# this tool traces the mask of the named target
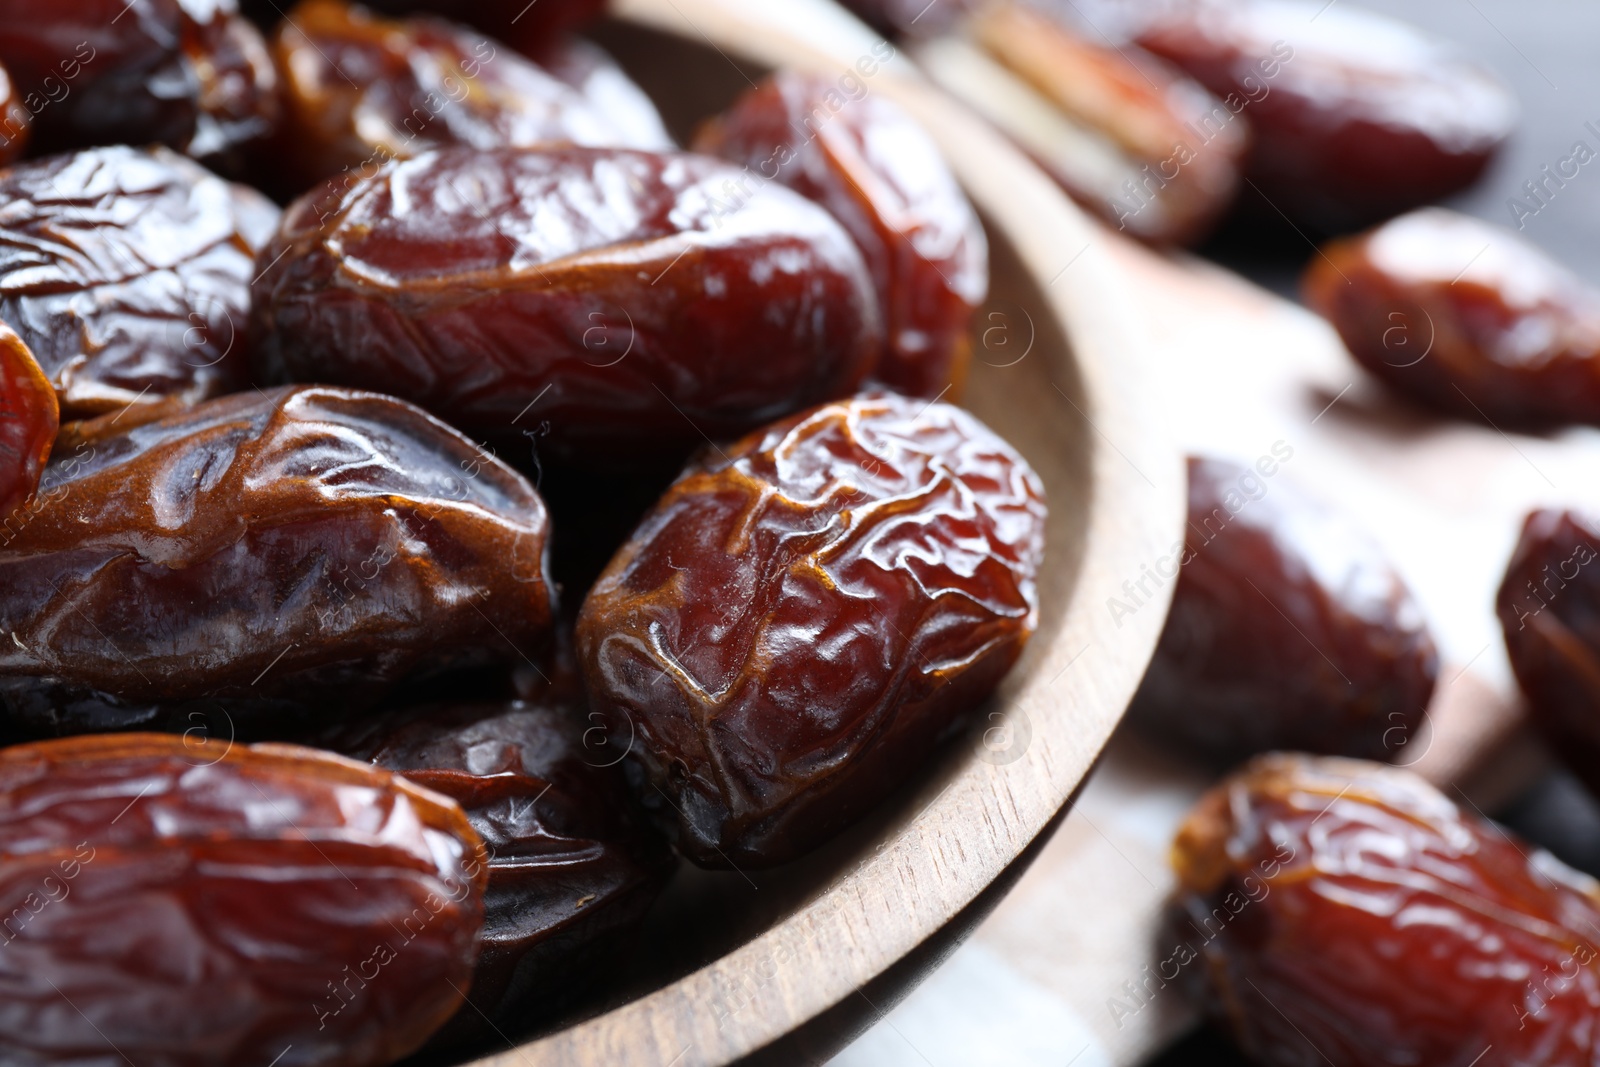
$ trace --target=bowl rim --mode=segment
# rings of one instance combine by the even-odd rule
[[[1021,757],[1006,763],[973,757],[868,855],[785,918],[741,946],[686,976],[596,1017],[471,1063],[468,1067],[526,1067],[534,1063],[607,1067],[720,1067],[765,1048],[836,1006],[932,938],[1032,851],[1029,847],[1070,804],[1125,710],[1154,651],[1171,597],[1167,582],[1136,612],[1118,620],[1108,610],[1111,599],[1124,597],[1123,583],[1183,540],[1187,492],[1182,458],[1148,393],[1160,370],[1107,245],[1116,236],[1087,217],[1018,149],[924,79],[897,47],[884,59],[884,39],[829,0],[613,0],[610,14],[623,22],[690,40],[767,67],[794,66],[841,74],[869,55],[876,61],[870,85],[910,110],[934,136],[964,188],[992,227],[1000,230],[1039,286],[1070,353],[1062,373],[1077,376],[1082,403],[1061,394],[1086,424],[1088,499],[1050,505],[1087,507],[1081,563],[1056,635],[1041,650],[1030,650],[1031,670],[1013,703],[1027,705],[1032,736]],[[728,990],[738,990],[739,1008],[730,1012]]]

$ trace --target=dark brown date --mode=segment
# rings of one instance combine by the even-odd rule
[[[1330,243],[1309,265],[1303,283],[1305,302],[1332,322],[1349,350],[1361,364],[1395,390],[1437,410],[1476,421],[1532,430],[1574,422],[1600,424],[1600,292],[1509,231],[1444,209],[1430,208],[1391,221],[1366,234]]]
[[[699,456],[642,522],[589,593],[577,625],[578,652],[593,707],[614,737],[636,737],[632,755],[644,774],[644,798],[675,831],[680,851],[702,866],[771,865],[802,854],[851,822],[912,774],[964,714],[979,706],[1009,669],[1037,624],[1036,576],[1043,550],[1046,511],[1041,483],[1023,458],[971,415],[950,405],[879,394],[823,405]]]
[[[549,141],[655,149],[665,146],[656,137],[635,144],[627,124],[616,124],[577,89],[539,68],[506,45],[454,23],[428,16],[392,21],[340,0],[304,0],[278,28],[271,44],[283,86],[285,106],[278,156],[296,193],[331,175],[343,174],[344,185],[374,173],[389,158],[408,158],[440,145],[459,144],[483,149],[530,146]]]
[[[1128,234],[1155,244],[1191,244],[1204,237],[1235,198],[1242,159],[1249,143],[1248,124],[1238,119],[1238,100],[1219,100],[1173,67],[1130,44],[1114,48],[1083,34],[1063,16],[1022,0],[988,4],[967,26],[971,44],[947,38],[919,48],[918,58],[940,82],[968,101],[1035,158],[1079,202]]]
[[[850,84],[860,90],[846,97],[836,77],[783,71],[743,96],[730,110],[701,129],[693,148],[744,165],[746,190],[775,180],[827,208],[850,232],[873,275],[889,341],[873,378],[900,393],[927,397],[959,395],[971,356],[970,321],[988,291],[988,248],[983,226],[931,138],[901,107],[888,99],[869,95],[859,78]]]
[[[0,172],[0,315],[26,342],[58,393],[63,417],[79,418],[173,397],[191,402],[244,387],[247,378],[246,335],[250,279],[255,275],[254,253],[269,239],[278,210],[256,191],[218,179],[196,163],[163,149],[109,147],[24,162]]]
[[[1279,481],[1270,481],[1293,451],[1280,441],[1253,469],[1214,459],[1190,458],[1187,539],[1124,587],[1126,598],[1113,598],[1108,607],[1118,626],[1151,590],[1177,575],[1171,608],[1158,648],[1128,714],[1141,730],[1175,747],[1227,763],[1274,747],[1391,760],[1407,756],[1406,745],[1417,740],[1438,675],[1438,654],[1419,604],[1369,533]]]
[[[587,39],[564,35],[543,45],[530,55],[547,72],[580,92],[592,108],[600,114],[622,135],[616,144],[652,150],[670,150],[676,146],[652,100],[627,74],[611,55]]]
[[[671,850],[642,821],[620,771],[627,738],[606,738],[597,723],[584,720],[581,693],[546,693],[532,701],[434,706],[380,714],[333,737],[327,747],[382,766],[459,803],[488,848],[489,870],[480,956],[468,996],[469,1002],[431,1042],[434,1047],[495,1043],[499,1034],[514,1034],[567,1005],[613,971],[674,865]]]
[[[0,546],[8,542],[22,517],[15,512],[35,493],[58,431],[59,415],[55,392],[25,344],[4,322],[0,322]]]
[[[288,209],[277,237],[260,254],[263,273],[253,288],[257,369],[265,380],[315,380],[375,388],[412,400],[472,435],[499,442],[548,422],[547,446],[561,458],[598,463],[651,461],[709,438],[725,438],[784,413],[854,389],[878,355],[884,337],[870,278],[850,236],[823,209],[783,187],[771,186],[746,200],[729,191],[742,173],[725,162],[688,154],[571,147],[483,151],[456,146],[389,163],[330,204],[308,195]]]
[[[32,744],[0,750],[0,995],[0,1059],[17,1067],[86,1067],[125,1062],[158,1067],[286,1067],[381,1067],[413,1051],[458,1008],[474,965],[487,870],[482,843],[456,804],[387,772],[314,750],[281,745],[233,746],[160,735],[133,734]]]
[[[1174,63],[1226,101],[1239,101],[1255,136],[1245,172],[1270,205],[1260,209],[1269,216],[1278,211],[1323,230],[1353,229],[1445,197],[1475,182],[1514,127],[1518,109],[1509,89],[1492,73],[1406,24],[1366,10],[1314,0],[1212,0],[1208,2],[1151,6],[1160,13],[1139,35],[1137,43]]]
[[[22,155],[28,144],[31,131],[31,114],[3,66],[0,66],[0,166],[6,165]]]
[[[185,729],[199,715],[214,735],[230,729],[281,737],[304,715],[316,721],[372,703],[397,679],[458,667],[521,661],[547,637],[553,610],[544,562],[548,525],[542,501],[523,479],[465,438],[408,404],[379,395],[326,387],[295,387],[217,399],[119,434],[113,421],[81,435],[73,453],[57,452],[42,478],[37,507],[24,510],[0,556],[0,696],[13,720],[37,731],[72,732],[149,727]]]
[[[271,132],[277,116],[276,78],[260,32],[239,14],[233,0],[0,0],[0,62],[8,68],[34,120],[35,139],[48,151],[112,144],[162,143],[235,176],[243,176],[253,152]]]
[[[1529,514],[1497,595],[1497,608],[1511,665],[1526,699],[1531,718],[1555,751],[1593,788],[1600,791],[1600,564],[1600,524],[1592,516],[1573,511],[1539,510]]]
[[[1351,760],[1273,754],[1256,760],[1206,794],[1181,828],[1172,851],[1179,880],[1171,949],[1146,982],[1151,993],[1183,974],[1205,982],[1205,1001],[1256,1063],[1291,1067],[1323,1062],[1354,1067],[1391,1067],[1396,1064],[1551,1064],[1592,1062],[1598,1045],[1594,1025],[1600,991],[1600,885],[1484,819],[1462,811],[1429,783],[1407,771]]]

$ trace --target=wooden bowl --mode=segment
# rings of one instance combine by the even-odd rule
[[[846,76],[905,105],[934,133],[986,221],[994,254],[992,297],[975,322],[977,358],[963,402],[1026,454],[1046,484],[1050,514],[1039,633],[975,727],[859,827],[802,861],[760,873],[682,871],[648,921],[640,954],[608,1010],[478,1063],[477,1067],[527,1067],[532,1064],[662,1067],[724,1064],[758,1053],[763,1062],[821,1061],[882,1012],[995,905],[1073,798],[1127,705],[1154,648],[1165,615],[1167,590],[1156,589],[1133,615],[1114,622],[1107,602],[1183,538],[1184,468],[1155,411],[1141,402],[1141,383],[1157,373],[1099,231],[1018,151],[930,87],[902,57],[875,65],[889,46],[827,0],[622,0],[598,36],[650,93],[681,140],[774,65],[803,66]]]

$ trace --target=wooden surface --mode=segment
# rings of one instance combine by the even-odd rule
[[[672,1065],[722,1064],[763,1048],[791,1030],[852,998],[935,934],[980,917],[969,907],[1057,815],[1091,768],[1134,689],[1160,630],[1163,602],[1116,630],[1106,626],[1103,603],[1120,584],[1182,534],[1182,464],[1160,421],[1138,395],[1141,380],[1156,372],[1114,268],[1084,219],[1033,166],[977,122],[950,108],[898,60],[865,79],[871,91],[899,99],[935,133],[989,225],[996,261],[994,297],[981,319],[979,357],[965,402],[1028,455],[1045,481],[1051,511],[1039,633],[992,705],[991,717],[858,831],[796,866],[759,874],[686,872],[651,924],[635,997],[603,1014],[480,1063],[484,1067],[537,1064]],[[757,5],[742,0],[625,0],[616,11],[624,19],[660,32],[619,51],[682,135],[688,123],[722,106],[767,64],[784,63],[843,74],[881,46],[881,40],[826,3],[799,0]],[[726,951],[699,966],[707,946],[726,946]]]

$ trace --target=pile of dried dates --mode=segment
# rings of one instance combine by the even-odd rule
[[[888,99],[840,99],[831,78],[783,72],[752,88],[680,149],[646,94],[598,46],[570,34],[600,6],[583,0],[477,5],[467,26],[442,5],[308,0],[288,11],[221,0],[0,0],[0,753],[0,1063],[23,1065],[378,1067],[417,1053],[458,1058],[502,1046],[577,1005],[617,973],[678,859],[741,871],[798,858],[846,828],[909,778],[997,687],[1037,628],[1046,514],[1043,484],[1016,448],[957,405],[990,272],[984,228],[927,133]]]

